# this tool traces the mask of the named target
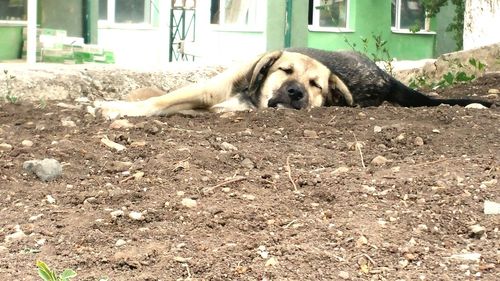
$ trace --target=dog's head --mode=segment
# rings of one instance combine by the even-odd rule
[[[333,105],[339,104],[352,105],[352,97],[346,85],[324,65],[316,60],[302,54],[284,51],[269,52],[263,56],[257,61],[252,69],[249,90],[256,98],[257,107],[278,107],[299,109]]]

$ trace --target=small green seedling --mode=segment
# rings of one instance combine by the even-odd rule
[[[70,279],[75,277],[77,275],[76,272],[70,269],[65,269],[61,274],[57,276],[56,272],[52,270],[42,261],[38,261],[37,260],[36,265],[38,268],[38,273],[41,278],[45,281],[70,281]]]

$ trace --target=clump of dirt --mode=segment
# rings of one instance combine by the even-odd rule
[[[39,103],[22,102],[18,104],[1,103],[0,108],[0,270],[4,280],[37,280],[35,260],[43,260],[55,269],[73,268],[78,274],[78,280],[237,280],[462,280],[470,279],[498,280],[500,276],[500,254],[499,215],[485,215],[483,209],[485,201],[500,202],[499,174],[500,114],[499,109],[467,109],[459,107],[405,108],[388,105],[376,108],[322,108],[306,111],[268,109],[250,112],[145,118],[128,118],[128,126],[97,119],[71,101]],[[63,164],[63,176],[45,183],[21,168],[25,160],[55,158]],[[487,95],[489,89],[500,89],[499,76],[487,76],[471,84],[444,90],[442,96]],[[120,152],[104,144],[103,138],[125,146]]]

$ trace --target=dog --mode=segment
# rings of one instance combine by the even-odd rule
[[[486,101],[471,99],[439,99],[430,97],[406,86],[382,70],[372,61],[361,53],[350,51],[326,51],[309,48],[291,48],[266,53],[244,64],[227,70],[207,81],[186,86],[169,93],[158,95],[158,89],[146,99],[137,101],[98,101],[94,104],[103,117],[113,119],[123,116],[141,116],[168,115],[189,110],[198,110],[216,112],[238,111],[270,107],[279,108],[304,109],[326,106],[379,106],[385,101],[407,107],[432,106],[444,104],[465,106],[472,103],[479,103],[489,108],[493,104]]]

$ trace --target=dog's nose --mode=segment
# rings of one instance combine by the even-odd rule
[[[304,96],[304,94],[302,90],[298,85],[292,84],[293,85],[289,85],[287,89],[287,92],[291,100],[299,100],[303,98]]]

